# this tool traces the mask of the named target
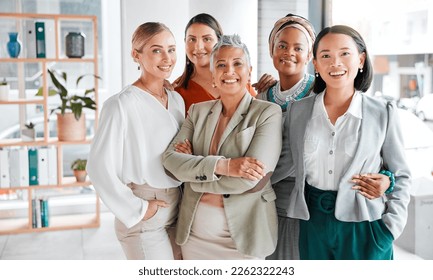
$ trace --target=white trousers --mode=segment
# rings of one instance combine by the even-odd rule
[[[171,205],[167,208],[159,207],[155,215],[146,221],[141,221],[137,224],[129,229],[119,220],[115,218],[115,229],[118,240],[119,240],[127,259],[132,260],[167,260],[180,259],[180,248],[174,243],[175,231],[175,225],[178,213],[179,195],[179,188],[158,189],[145,185],[136,185],[132,184],[131,189],[136,196],[146,200],[162,200]]]

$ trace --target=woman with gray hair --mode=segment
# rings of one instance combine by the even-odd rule
[[[181,244],[183,259],[263,259],[275,250],[277,238],[277,218],[275,204],[275,195],[269,180],[278,160],[281,149],[281,109],[275,104],[255,99],[247,92],[246,85],[250,81],[251,68],[248,50],[237,35],[223,35],[213,49],[211,56],[211,66],[213,84],[221,93],[221,99],[194,104],[190,108],[183,126],[164,154],[163,161],[164,167],[179,180],[185,182],[185,187],[177,227],[176,243]]]

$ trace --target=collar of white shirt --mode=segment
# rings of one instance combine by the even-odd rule
[[[345,114],[349,114],[357,118],[362,119],[362,93],[358,91],[355,91],[352,100],[348,109]],[[327,116],[327,114],[324,103],[324,97],[326,90],[326,88],[323,92],[319,93],[315,100],[315,101],[312,118],[314,118],[324,114]]]

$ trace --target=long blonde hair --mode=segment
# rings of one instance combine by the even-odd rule
[[[135,59],[134,51],[141,53],[141,52],[150,39],[156,35],[164,31],[169,31],[172,35],[172,33],[168,27],[162,23],[158,22],[146,22],[137,27],[133,34],[132,39],[132,45],[131,56]]]

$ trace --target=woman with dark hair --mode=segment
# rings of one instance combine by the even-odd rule
[[[221,26],[213,16],[205,13],[201,13],[190,19],[185,28],[185,40],[186,62],[183,74],[173,83],[174,89],[183,97],[185,104],[185,112],[187,112],[190,106],[195,103],[211,100],[215,100],[220,98],[219,91],[212,82],[212,74],[210,70],[210,55],[213,47],[217,42],[223,33]],[[247,89],[253,97],[257,94],[248,82]]]
[[[277,20],[269,36],[269,50],[275,69],[278,71],[279,79],[276,84],[264,91],[258,94],[257,98],[269,101],[277,104],[281,107],[283,116],[283,123],[289,107],[294,102],[313,94],[314,75],[307,73],[307,66],[313,56],[313,46],[316,36],[313,26],[308,20],[298,15],[289,14],[284,17]],[[266,259],[299,259],[299,220],[291,218],[287,216],[287,212],[290,194],[295,184],[295,172],[293,166],[288,177],[272,185],[277,195],[276,203],[279,223],[278,224],[278,241],[276,251],[271,255]],[[382,196],[390,184],[388,177],[381,174],[362,174],[362,176],[357,176],[354,188],[360,191],[360,193],[369,198],[376,198]]]
[[[273,176],[274,183],[288,176],[288,166],[294,166],[296,180],[294,189],[290,195],[287,211],[289,217],[300,219],[299,245],[300,259],[393,259],[393,241],[401,234],[406,222],[409,197],[410,173],[405,159],[402,135],[395,105],[365,95],[372,81],[372,66],[365,43],[358,32],[348,26],[339,25],[326,28],[319,33],[313,47],[313,61],[316,72],[316,80],[313,90],[316,94],[300,100],[290,105],[284,125],[282,155]],[[353,190],[351,179],[355,174],[378,173],[382,167],[388,170],[383,172],[391,177],[391,186],[385,197],[370,199]]]

